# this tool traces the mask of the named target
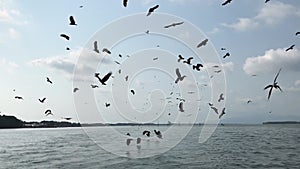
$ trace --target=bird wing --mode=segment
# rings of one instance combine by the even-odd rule
[[[296,36],[300,34],[300,32],[296,32],[295,36],[296,34]]]
[[[274,86],[272,86],[269,91],[268,96],[268,101],[270,99],[273,87]]]
[[[69,17],[70,23],[71,24],[75,24],[75,20],[73,16],[71,16]]]
[[[217,115],[218,113],[218,109],[214,107],[212,107],[210,108],[214,110]]]
[[[222,5],[222,6],[226,5],[232,1],[230,0],[226,0]]]
[[[179,108],[181,112],[184,112],[183,107],[183,102],[180,102],[179,104]]]
[[[265,87],[264,90],[269,89],[267,88],[273,87],[273,85],[269,85]]]
[[[123,0],[123,6],[126,7],[127,7],[127,4],[128,0]]]
[[[103,82],[103,83],[107,81],[112,74],[112,72],[107,73],[104,77],[103,77],[101,81]]]
[[[94,51],[98,51],[98,48],[97,41],[94,41]]]
[[[273,83],[275,83],[276,82],[280,72],[281,72],[281,68],[280,68],[274,79]]]
[[[179,68],[176,68],[176,75],[179,77],[181,77],[181,75],[179,71]]]

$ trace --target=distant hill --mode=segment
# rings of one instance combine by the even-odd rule
[[[3,115],[1,116],[0,117],[0,128],[38,128],[47,128],[66,127],[79,127],[81,126],[80,123],[74,123],[68,122],[62,121],[64,122],[50,121],[32,122],[26,122],[19,119],[13,116],[9,116]]]
[[[269,122],[263,122],[264,125],[269,124],[300,124],[300,122],[296,121],[271,121]]]

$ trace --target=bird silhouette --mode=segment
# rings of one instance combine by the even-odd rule
[[[178,60],[176,61],[181,62],[179,61],[184,60],[184,57],[183,59],[182,55],[179,54],[178,56]]]
[[[186,76],[185,75],[183,76],[180,74],[179,69],[180,68],[176,68],[176,72],[177,78],[175,81],[175,83],[178,83],[178,81],[182,81]]]
[[[180,102],[179,105],[179,110],[180,112],[184,112],[183,106],[183,102]]]
[[[45,114],[46,116],[53,115],[51,110],[49,109],[48,108],[45,112]]]
[[[73,89],[73,93],[77,92],[77,91],[80,89],[76,87]]]
[[[176,22],[178,23],[174,23],[164,26],[164,28],[168,28],[173,27],[180,25],[181,25],[185,22]]]
[[[248,104],[252,102],[252,100],[248,100],[247,103]]]
[[[154,57],[156,58],[153,58],[153,61],[158,60],[158,57]]]
[[[128,74],[125,78],[126,81],[128,81]]]
[[[113,61],[117,64],[120,65],[121,63],[117,61]]]
[[[104,48],[103,47],[102,52],[108,53],[106,54],[111,54],[111,51],[106,48]]]
[[[265,0],[265,3],[269,2],[271,0]]]
[[[47,78],[46,76],[46,81],[50,83],[51,85],[53,83],[48,76]]]
[[[221,50],[226,50],[226,48],[221,48]]]
[[[110,103],[105,103],[105,107],[109,107],[110,105]]]
[[[230,3],[231,2],[233,1],[231,0],[227,0],[221,4],[223,5],[221,6],[224,6]]]
[[[154,132],[158,138],[162,139],[162,135],[160,131],[158,130],[154,130]]]
[[[70,22],[69,25],[77,25],[73,16],[70,16],[69,19]]]
[[[59,35],[67,40],[70,40],[70,37],[68,35],[64,34],[61,34]]]
[[[200,71],[200,67],[204,67],[203,66],[202,64],[195,64],[197,65],[193,65],[193,70],[195,70]]]
[[[94,88],[100,88],[98,87],[100,86],[96,85],[91,84],[91,87]]]
[[[135,95],[135,91],[132,89],[130,90],[133,95]]]
[[[144,130],[142,134],[148,136],[146,137],[150,137],[150,134],[151,132],[147,130]]]
[[[213,104],[212,103],[208,103],[209,106],[213,106]]]
[[[129,138],[126,140],[127,147],[128,146],[129,146],[131,142],[133,139]]]
[[[15,96],[15,99],[24,100],[22,96]]]
[[[159,6],[160,5],[156,5],[153,7],[149,8],[148,12],[146,16],[150,16]]]
[[[66,47],[66,50],[70,50],[70,48],[68,47]]]
[[[136,143],[139,144],[141,143],[141,137],[140,139],[138,136],[137,141]]]
[[[215,107],[211,106],[211,109],[214,110],[215,113],[218,114],[219,114],[218,111],[219,110]]]
[[[191,65],[191,60],[195,58],[192,57],[190,57],[185,61],[182,62],[185,63],[189,65]]]
[[[282,90],[278,84],[277,79],[279,75],[280,71],[281,73],[281,68],[280,68],[273,81],[273,84],[268,85],[263,89],[265,90],[269,88],[270,88],[268,95],[268,101],[270,99],[273,88],[278,89],[281,91],[282,91]]]
[[[225,58],[230,56],[230,53],[228,52],[222,57]]]
[[[93,49],[96,53],[100,53],[99,49],[98,48],[98,42],[96,41],[94,41],[94,49]]]
[[[224,101],[224,94],[222,92],[219,97],[218,102],[222,101],[223,99]]]
[[[128,1],[129,0],[123,0],[123,6],[126,7],[127,7]]]
[[[215,70],[217,71],[213,71],[216,73],[219,73],[223,70]]]
[[[219,116],[219,120],[224,114],[225,116],[225,106],[222,110],[221,114]]]
[[[44,102],[46,99],[46,97],[42,98],[44,99],[38,99],[40,103],[44,103]]]
[[[103,78],[101,78],[99,76],[100,74],[99,73],[95,73],[95,77],[99,80],[102,85],[106,85],[106,83],[105,82],[109,79],[112,74],[112,72],[107,73]]]
[[[197,45],[197,48],[199,48],[206,45],[208,41],[208,39],[206,39],[202,41]]]
[[[151,32],[148,30],[144,33],[149,34]]]
[[[293,49],[295,45],[291,45],[290,47],[285,50],[286,52]]]
[[[300,32],[296,32],[295,34],[296,36],[300,34]]]
[[[73,119],[70,117],[62,117],[62,119],[69,120]]]

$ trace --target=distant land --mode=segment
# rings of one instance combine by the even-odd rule
[[[74,123],[62,121],[63,122],[51,121],[32,122],[26,122],[19,119],[13,116],[0,115],[0,129],[15,128],[48,128],[67,127],[81,127],[80,123]]]
[[[269,122],[265,122],[261,123],[264,125],[271,124],[300,124],[300,121],[271,121]]]

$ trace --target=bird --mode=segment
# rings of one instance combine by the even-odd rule
[[[221,48],[221,50],[226,50],[226,48]]]
[[[195,58],[191,57],[190,57],[185,61],[182,62],[184,63],[188,63],[186,64],[191,65],[191,60]]]
[[[73,89],[73,93],[77,92],[77,91],[80,89],[76,87]]]
[[[219,65],[214,65],[213,68],[219,68]]]
[[[213,106],[213,104],[212,103],[208,103],[209,106]]]
[[[126,140],[127,147],[128,146],[129,146],[131,142],[133,139],[129,138]]]
[[[112,74],[112,72],[107,73],[103,78],[101,78],[99,76],[100,74],[99,73],[95,73],[95,77],[99,80],[102,85],[106,85],[106,83],[105,82],[109,79]]]
[[[294,44],[292,45],[284,51],[286,51],[286,52],[293,49],[295,45]]]
[[[53,115],[51,110],[49,109],[48,108],[45,112],[45,114],[46,116],[51,115]]]
[[[221,114],[219,116],[219,120],[225,113],[225,106],[222,110]]]
[[[206,39],[204,40],[197,45],[197,48],[199,48],[206,45],[208,41],[208,39]]]
[[[179,71],[179,68],[176,68],[176,72],[177,78],[175,81],[176,85],[178,82],[178,81],[182,81],[186,76],[185,75],[183,76],[182,77]]]
[[[180,112],[184,112],[183,106],[183,102],[180,102],[179,105],[179,110]]]
[[[157,137],[161,139],[162,137],[162,135],[160,131],[158,130],[154,130],[154,132],[157,136]]]
[[[70,22],[69,25],[77,25],[73,16],[70,16],[69,19]]]
[[[83,8],[83,5],[80,5],[79,8]]]
[[[70,50],[70,48],[68,47],[66,47],[66,50]]]
[[[70,117],[62,117],[62,119],[69,120],[73,119]]]
[[[130,90],[133,95],[135,94],[135,91],[132,89]]]
[[[119,68],[118,73],[121,74],[121,69],[120,70]]]
[[[148,29],[145,33],[148,34],[150,33]]]
[[[100,86],[96,85],[91,84],[91,87],[94,88],[100,88],[98,87]]]
[[[222,57],[225,58],[230,56],[230,53],[228,52]]]
[[[103,48],[102,51],[103,52],[110,54],[111,54],[111,51],[106,48]]]
[[[184,57],[183,59],[182,55],[179,54],[178,56],[178,60],[176,61],[181,62],[179,61],[184,60]]]
[[[98,42],[96,41],[94,41],[94,50],[96,53],[100,53],[99,49],[98,48]]]
[[[300,34],[300,32],[296,32],[295,34],[296,36]]]
[[[122,55],[121,54],[117,55],[121,58],[122,58]]]
[[[129,0],[123,0],[123,6],[126,7],[127,7],[128,1]]]
[[[213,71],[216,73],[219,73],[223,70],[215,70],[217,71]]]
[[[59,35],[67,40],[70,40],[70,37],[68,35],[64,34],[61,34]]]
[[[268,101],[270,99],[273,88],[278,89],[281,91],[282,91],[282,90],[278,84],[277,79],[279,75],[280,71],[281,73],[281,68],[280,68],[273,81],[273,84],[268,85],[263,89],[265,90],[269,88],[270,88],[268,95]]]
[[[224,96],[222,92],[219,97],[218,102],[222,101],[223,99],[224,101]]]
[[[113,61],[117,64],[120,65],[121,63],[117,61]]]
[[[252,100],[248,100],[247,103],[248,104],[252,102]]]
[[[164,28],[168,28],[173,27],[180,25],[181,25],[185,22],[176,22],[178,23],[174,23],[164,26]]]
[[[265,0],[265,3],[269,2],[271,0]]]
[[[154,57],[156,58],[153,58],[153,61],[158,60],[158,57]]]
[[[197,65],[193,65],[193,70],[195,70],[200,71],[200,67],[204,67],[203,66],[202,64],[195,64]]]
[[[44,103],[44,102],[46,99],[46,97],[42,98],[44,99],[37,99],[41,102],[39,103]]]
[[[50,83],[51,85],[53,83],[48,76],[47,78],[46,76],[46,81]]]
[[[231,0],[227,0],[221,4],[223,5],[221,6],[224,6],[230,3],[231,2],[233,1]]]
[[[109,107],[110,105],[110,103],[105,103],[105,107]]]
[[[125,78],[126,81],[128,81],[128,74]]]
[[[15,96],[15,99],[24,100],[22,96]]]
[[[130,136],[130,133],[126,133],[127,136]]]
[[[159,6],[160,5],[156,5],[153,7],[149,8],[148,12],[146,16],[150,16]]]
[[[140,139],[138,136],[137,141],[136,143],[139,144],[141,143],[141,137]]]
[[[218,111],[219,110],[215,107],[211,106],[211,109],[215,111],[216,114],[219,114]]]
[[[150,137],[150,134],[151,132],[147,130],[144,130],[142,134],[148,136],[146,137]]]

